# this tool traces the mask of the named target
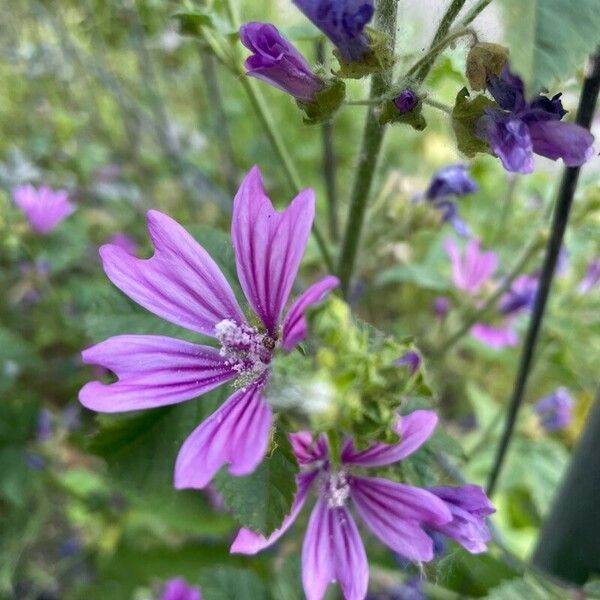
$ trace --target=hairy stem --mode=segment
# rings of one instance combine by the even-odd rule
[[[518,370],[502,437],[499,444],[487,487],[489,496],[494,492],[510,444],[529,375],[551,285],[577,185],[581,167],[567,167],[564,171],[555,207],[550,238],[548,242],[537,294],[522,352]],[[592,61],[592,67],[584,82],[575,122],[589,129],[600,89],[600,54],[596,54]]]
[[[344,296],[348,297],[352,275],[356,259],[364,217],[379,156],[384,136],[385,126],[380,125],[376,108],[371,106],[367,113],[355,177],[351,194],[348,220],[346,224],[338,266],[338,271]],[[375,27],[388,35],[392,49],[395,43],[397,12],[397,0],[378,0]],[[370,98],[380,98],[389,85],[391,73],[379,73],[372,76]]]
[[[493,0],[480,0],[480,2],[473,6],[471,9],[463,19],[460,24],[463,26],[468,26]]]

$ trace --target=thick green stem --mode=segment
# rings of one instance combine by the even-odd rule
[[[556,203],[551,232],[548,242],[537,294],[522,352],[520,363],[502,437],[499,444],[487,487],[489,496],[494,492],[513,434],[519,410],[522,403],[547,302],[560,250],[567,225],[581,167],[567,167],[564,172]],[[576,123],[587,128],[590,126],[600,89],[600,53],[594,57],[591,71],[584,82],[576,119]]]
[[[338,271],[344,296],[348,297],[352,275],[354,268],[365,213],[384,135],[385,129],[379,122],[376,108],[372,106],[368,109],[350,202],[349,215],[344,234],[338,266]],[[397,12],[397,0],[378,0],[375,28],[388,35],[392,49],[395,43]],[[380,98],[390,83],[391,73],[380,73],[372,76],[370,98]]]

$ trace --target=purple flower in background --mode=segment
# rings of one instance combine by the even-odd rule
[[[135,255],[137,251],[138,247],[136,242],[131,237],[126,234],[122,232],[116,232],[108,241],[109,244],[116,246],[120,248],[124,251],[131,255]]]
[[[284,519],[282,526],[267,538],[247,529],[241,529],[231,547],[231,553],[255,554],[277,541],[291,525],[299,514],[311,487],[316,487],[317,501],[310,517],[302,548],[302,565],[304,590],[308,600],[321,600],[330,582],[338,581],[346,600],[364,600],[368,584],[368,565],[365,550],[354,519],[350,511],[351,505],[375,536],[394,551],[413,561],[431,561],[434,556],[434,542],[426,532],[426,528],[436,529],[451,523],[454,517],[448,503],[425,489],[376,477],[369,477],[355,473],[358,469],[391,465],[410,455],[429,438],[437,422],[437,416],[433,411],[419,410],[398,419],[396,430],[402,440],[396,444],[377,443],[359,451],[349,438],[343,443],[339,462],[331,463],[326,439],[322,434],[316,441],[308,431],[292,434],[290,439],[302,471],[297,477],[298,489],[290,515]],[[457,530],[463,526],[457,521]]]
[[[233,475],[251,473],[262,459],[267,448],[272,420],[272,410],[263,397],[262,391],[269,379],[271,358],[277,347],[289,352],[307,333],[306,308],[322,300],[339,282],[335,277],[326,277],[311,286],[293,302],[283,320],[282,315],[303,255],[314,217],[314,192],[310,189],[303,190],[283,212],[276,211],[264,190],[260,170],[255,166],[244,179],[234,200],[232,223],[232,237],[239,281],[256,318],[246,319],[229,283],[215,262],[184,228],[168,216],[153,210],[148,213],[149,230],[155,252],[150,259],[137,259],[115,245],[105,245],[100,250],[105,272],[114,284],[136,302],[157,315],[185,328],[215,338],[221,344],[219,348],[156,335],[118,335],[83,351],[83,362],[111,369],[120,379],[110,385],[94,380],[83,387],[78,398],[85,407],[101,412],[121,412],[174,404],[197,397],[228,381],[235,381],[238,389],[190,434],[180,450],[175,467],[175,487],[204,488],[225,463]]]
[[[170,579],[166,582],[161,596],[160,600],[202,600],[202,596],[200,590],[196,587],[190,585],[182,578],[179,577]]]
[[[270,23],[250,22],[242,25],[240,29],[240,38],[242,43],[254,53],[246,59],[245,64],[247,70],[246,74],[262,80],[290,94],[300,100],[312,102],[313,98],[323,87],[323,81],[315,75],[306,59],[286,38],[281,35],[276,27]]]
[[[444,319],[448,312],[450,308],[450,301],[447,297],[443,296],[437,296],[434,301],[434,311],[435,315],[441,319]]]
[[[477,323],[471,328],[470,332],[471,336],[477,339],[488,346],[495,349],[500,349],[509,346],[514,346],[518,344],[519,338],[518,334],[512,327],[510,320],[506,320],[504,324],[496,326],[485,323]]]
[[[594,137],[588,130],[574,123],[562,122],[562,118],[566,113],[562,106],[559,93],[551,98],[539,94],[529,103],[525,98],[523,81],[505,66],[500,77],[492,75],[488,79],[488,90],[501,108],[488,108],[477,124],[479,136],[488,141],[493,151],[501,160],[505,169],[512,172],[529,173],[533,171],[533,153],[555,160],[561,157],[567,166],[579,166],[589,159],[594,153],[593,145]]]
[[[563,429],[569,425],[572,419],[572,410],[574,405],[574,401],[569,391],[563,387],[559,387],[553,392],[537,401],[534,405],[534,410],[538,415],[544,428],[550,431],[554,431]]]
[[[461,254],[457,244],[453,239],[447,239],[445,243],[445,248],[451,262],[452,268],[452,280],[456,288],[461,290],[470,295],[475,295],[481,290],[482,286],[490,280],[491,276],[496,269],[498,262],[496,253],[492,251],[484,252],[480,250],[480,241],[472,238],[467,244],[465,251]]]
[[[539,283],[539,279],[537,276],[525,274],[518,277],[514,280],[509,290],[501,299],[498,307],[501,313],[505,315],[514,314],[524,309],[531,310],[535,301],[536,296]]]
[[[435,172],[425,193],[426,200],[434,200],[446,198],[450,196],[463,196],[478,191],[478,185],[469,173],[468,166],[463,164],[452,164],[441,168]]]
[[[416,93],[410,88],[405,88],[397,97],[393,99],[394,104],[400,113],[406,113],[411,111],[418,105],[419,99]]]
[[[37,418],[37,426],[36,430],[37,436],[38,441],[43,442],[48,441],[52,436],[53,431],[52,424],[52,414],[47,408],[43,408],[39,410]]]
[[[449,537],[453,538],[471,553],[480,553],[487,550],[487,543],[491,538],[490,532],[485,522],[485,517],[496,510],[481,487],[469,484],[458,487],[452,487],[442,486],[429,488],[429,491],[445,502],[452,514],[453,521],[434,527],[440,532]]]
[[[46,234],[53,230],[60,222],[74,211],[76,207],[68,200],[68,193],[64,190],[54,190],[46,185],[37,188],[29,184],[17,186],[13,192],[14,201],[24,214],[33,230],[42,234]]]
[[[415,350],[409,350],[394,363],[399,366],[408,366],[411,376],[419,369],[421,362],[421,356]]]
[[[600,259],[596,259],[589,263],[584,276],[579,283],[577,287],[578,292],[582,294],[588,293],[590,291],[597,285],[600,280]]]
[[[348,62],[361,59],[370,49],[369,37],[363,30],[374,14],[374,0],[293,0],[294,4],[302,11],[307,18],[327,36],[338,49],[342,59]]]

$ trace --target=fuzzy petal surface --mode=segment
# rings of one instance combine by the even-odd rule
[[[339,286],[339,279],[334,276],[326,276],[306,289],[293,303],[288,311],[283,323],[283,338],[282,347],[286,350],[292,350],[296,344],[303,340],[307,334],[307,323],[304,314],[306,309],[324,300],[331,290]]]
[[[247,298],[271,336],[276,336],[282,309],[286,304],[302,258],[314,219],[315,205],[314,193],[310,188],[300,192],[283,212],[275,210],[264,189],[260,170],[255,165],[245,177],[234,200],[232,223],[232,237],[239,279]]]
[[[98,365],[114,372],[119,378],[118,382],[107,384],[97,381],[87,383],[81,390],[79,396],[81,403],[88,408],[100,412],[118,412],[151,408],[177,403],[203,394],[238,375],[220,355],[217,349],[164,336],[142,335],[121,335],[112,337],[83,351],[82,358],[84,363]]]
[[[223,465],[228,464],[230,473],[234,475],[245,475],[250,473],[256,468],[263,458],[267,449],[272,421],[272,411],[261,395],[261,385],[255,382],[231,395],[214,413],[203,421],[187,438],[180,449],[175,466],[175,487],[203,489]]]
[[[213,336],[216,324],[227,318],[241,324],[245,319],[229,283],[215,262],[184,228],[168,216],[152,209],[147,215],[149,233],[155,249],[154,255],[148,259],[137,259],[116,245],[104,245],[99,249],[106,274],[117,287],[140,305],[157,315],[180,326],[208,335]]]

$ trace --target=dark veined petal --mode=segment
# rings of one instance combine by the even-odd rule
[[[230,553],[252,554],[256,554],[277,541],[289,528],[295,520],[302,508],[311,485],[318,473],[317,469],[309,472],[303,473],[297,476],[297,492],[289,515],[285,517],[280,527],[273,532],[267,539],[261,534],[245,528],[240,529],[230,549]]]
[[[334,276],[327,276],[306,289],[293,303],[288,311],[283,323],[283,338],[282,347],[286,350],[291,350],[297,344],[305,338],[307,333],[307,325],[304,313],[306,309],[324,300],[331,290],[335,288],[339,285],[339,279]]]
[[[364,600],[368,585],[368,565],[364,546],[353,518],[347,508],[343,507],[330,508],[324,498],[320,498],[312,512],[304,540],[302,552],[302,579],[307,600],[322,600],[330,582],[338,581],[346,600]]]
[[[214,413],[203,421],[187,438],[180,449],[175,466],[175,487],[179,489],[184,488],[204,488],[223,465],[228,464],[230,473],[234,475],[243,475],[251,473],[262,460],[267,449],[272,421],[272,411],[261,395],[261,385],[255,382],[231,395]]]
[[[141,335],[121,335],[112,337],[83,351],[82,356],[83,362],[101,366],[114,372],[120,378],[116,383],[106,384],[99,381],[90,382],[83,387],[79,395],[81,403],[88,408],[100,412],[118,412],[158,407],[188,400],[205,393],[237,375],[220,355],[217,349],[163,336]]]
[[[438,421],[437,415],[434,411],[422,410],[417,410],[405,416],[399,417],[396,429],[400,437],[400,442],[396,444],[377,443],[363,450],[357,450],[350,438],[343,445],[341,456],[342,463],[354,464],[366,467],[372,467],[389,465],[399,461],[413,453],[430,437]]]
[[[297,460],[300,465],[309,465],[314,462],[321,460],[327,459],[329,454],[329,448],[327,438],[324,434],[320,434],[316,439],[310,431],[301,431],[289,434],[289,439]]]
[[[181,225],[163,213],[151,209],[148,213],[148,227],[155,251],[150,259],[137,259],[117,246],[105,245],[101,247],[100,252],[106,274],[117,287],[139,304],[154,313],[176,324],[207,335],[214,335],[215,325],[226,318],[239,323],[244,322],[244,316],[229,284],[217,265],[209,255]]]
[[[315,204],[314,192],[310,189],[302,190],[283,212],[276,211],[264,190],[260,170],[255,165],[245,177],[234,200],[232,224],[232,237],[239,279],[248,300],[272,337],[276,337],[281,312],[287,301],[303,255],[314,218]]]

